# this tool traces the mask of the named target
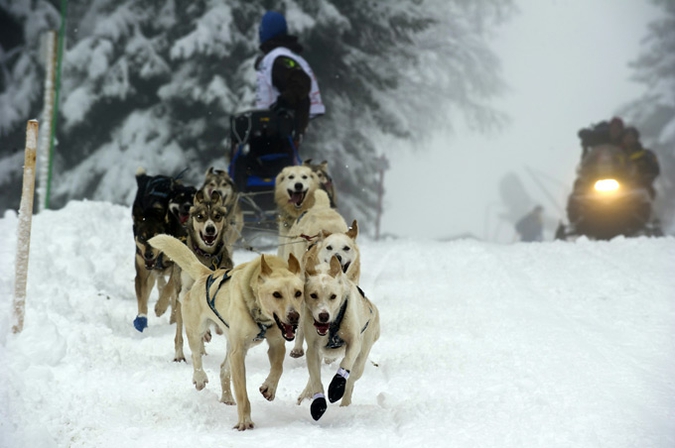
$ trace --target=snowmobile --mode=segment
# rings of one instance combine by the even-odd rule
[[[257,230],[270,233],[276,232],[276,206],[274,199],[275,178],[284,167],[301,164],[295,140],[295,118],[293,112],[288,110],[273,111],[266,109],[257,109],[241,112],[230,117],[230,148],[228,173],[232,178],[239,193],[239,200],[244,216],[244,229],[247,234]]]
[[[622,149],[610,144],[602,144],[589,148],[577,171],[577,178],[567,204],[567,216],[569,224],[560,223],[555,235],[556,239],[567,239],[583,235],[593,239],[607,240],[619,235],[632,236],[646,235],[651,236],[661,236],[662,232],[658,221],[653,215],[653,199],[647,187],[637,182],[636,168],[625,155]]]

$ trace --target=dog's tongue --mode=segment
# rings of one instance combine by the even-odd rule
[[[318,334],[322,336],[326,335],[329,329],[330,325],[329,323],[320,323],[316,321],[315,320],[314,325]]]
[[[183,225],[186,223],[189,218],[189,214],[181,214],[180,213],[179,218],[181,225]]]
[[[202,238],[205,244],[209,245],[209,246],[213,245],[216,239],[216,235],[203,235],[202,233]]]
[[[295,330],[293,326],[282,323],[283,331],[284,338],[289,341],[293,340],[295,337]]]
[[[296,205],[300,205],[302,202],[304,195],[303,193],[299,192],[293,192],[290,197],[289,202],[290,202]]]

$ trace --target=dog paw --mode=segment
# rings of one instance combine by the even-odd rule
[[[251,418],[247,418],[243,420],[240,420],[233,428],[233,429],[237,429],[239,431],[243,431],[247,429],[253,429],[254,427],[254,423],[249,419]]]
[[[310,412],[312,417],[316,422],[320,419],[327,409],[327,405],[325,397],[322,393],[318,393],[314,395],[314,398],[310,407]]]
[[[166,311],[168,307],[168,301],[164,300],[161,300],[156,303],[154,310],[157,317],[159,317],[163,315]]]
[[[301,347],[300,349],[295,349],[295,348],[290,351],[290,356],[293,358],[299,358],[303,356],[304,356],[304,351]]]
[[[212,338],[212,334],[210,330],[207,330],[204,334],[202,339],[203,339],[204,342],[210,342]]]
[[[233,397],[231,393],[229,393],[223,392],[221,396],[220,402],[230,406],[235,405],[236,405],[236,402]]]
[[[193,383],[198,391],[202,390],[208,382],[208,378],[206,374],[203,370],[198,370],[194,372],[193,377]]]
[[[133,324],[137,331],[142,332],[148,326],[147,321],[147,317],[142,315],[139,315],[134,319]]]
[[[269,401],[273,401],[275,397],[276,389],[277,388],[267,383],[262,383],[264,384],[260,386],[259,390],[264,397]]]
[[[186,362],[186,359],[184,355],[182,356],[175,356],[173,360],[173,362]]]
[[[343,397],[345,390],[346,382],[350,372],[343,368],[339,368],[336,374],[329,385],[328,392],[329,401],[333,403],[337,401]]]

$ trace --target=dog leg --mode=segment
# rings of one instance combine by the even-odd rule
[[[174,341],[175,343],[175,353],[174,362],[184,362],[186,361],[183,349],[184,342],[183,335],[183,324],[181,304],[178,302],[176,302],[173,308],[172,313],[175,317],[176,332]]]
[[[305,399],[313,399],[310,408],[310,412],[314,420],[318,420],[325,412],[327,408],[327,404],[325,399],[323,386],[321,382],[321,356],[320,351],[316,343],[313,343],[308,340],[307,353],[307,365],[309,373],[309,377],[308,382],[304,390],[297,399],[298,406]]]
[[[155,282],[155,278],[152,272],[148,270],[143,266],[143,262],[138,260],[138,255],[135,265],[136,269],[135,286],[135,290],[137,299],[138,311],[137,316],[133,322],[134,327],[141,333],[147,326],[148,299]]]
[[[283,360],[285,356],[285,344],[281,336],[274,335],[268,335],[266,338],[269,346],[268,351],[268,356],[270,363],[270,373],[259,389],[262,395],[269,401],[273,401],[274,400],[278,383],[283,371]]]
[[[201,322],[199,310],[192,301],[189,290],[183,301],[181,310],[182,318],[184,324],[189,346],[191,351],[191,356],[193,364],[193,383],[197,390],[202,390],[208,381],[208,378],[203,369],[202,362],[202,354],[203,344],[202,339],[204,322]]]
[[[221,386],[222,392],[220,401],[228,405],[234,405],[236,404],[231,391],[231,373],[229,359],[229,347],[228,352],[223,362],[220,367],[220,374]]]
[[[230,362],[231,376],[237,404],[238,417],[238,421],[234,428],[240,431],[253,428],[254,424],[251,419],[251,413],[250,402],[247,395],[246,386],[245,358],[246,352],[245,348],[235,342],[230,350],[228,355]]]
[[[296,332],[296,337],[294,347],[290,352],[290,356],[294,358],[299,358],[304,356],[303,341],[304,343],[304,335],[302,330],[299,326]]]
[[[351,341],[347,341],[345,351],[345,355],[336,374],[330,384],[328,390],[329,401],[333,403],[342,398],[344,394],[347,381],[349,379],[351,371],[357,358],[361,351],[361,341],[356,337]]]
[[[351,399],[354,387],[355,382],[362,376],[365,366],[366,362],[368,358],[371,346],[367,346],[369,347],[364,347],[363,351],[359,355],[356,360],[349,376],[347,380],[344,395],[340,403],[340,406],[349,406],[351,403]]]
[[[166,311],[171,304],[172,306],[180,290],[180,280],[181,272],[179,267],[175,264],[171,269],[168,284],[162,289],[158,300],[155,306],[154,310],[157,317],[162,316]],[[172,307],[172,313],[170,323],[174,323],[175,319],[174,309]]]

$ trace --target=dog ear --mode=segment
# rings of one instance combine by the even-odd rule
[[[302,270],[299,262],[297,258],[291,253],[289,256],[288,261],[289,269],[292,273],[296,275],[301,274]]]
[[[207,176],[213,174],[214,167],[212,166],[210,166],[207,170],[205,174],[205,176]]]
[[[223,199],[222,196],[218,190],[214,190],[211,194],[211,198],[210,196],[211,201],[221,203]]]
[[[308,257],[307,258],[305,265],[305,271],[309,276],[313,276],[316,275],[316,265],[317,263],[316,256],[313,254]]]
[[[268,277],[272,274],[272,270],[269,266],[265,260],[264,255],[261,255],[261,261],[260,259],[261,269],[261,277]]]
[[[341,265],[339,261],[336,256],[332,256],[330,262],[330,268],[329,275],[334,278],[336,278],[342,271]]]
[[[357,221],[358,220],[354,219],[351,226],[347,232],[345,234],[353,240],[355,240],[358,235],[358,226]]]
[[[312,159],[310,158],[311,159],[307,159],[303,161],[303,165],[307,166],[311,166],[311,163]]]
[[[320,167],[323,171],[327,171],[328,162],[324,160],[324,161],[321,162]]]
[[[195,194],[194,201],[195,202],[203,202],[204,200],[204,190],[200,190]]]

